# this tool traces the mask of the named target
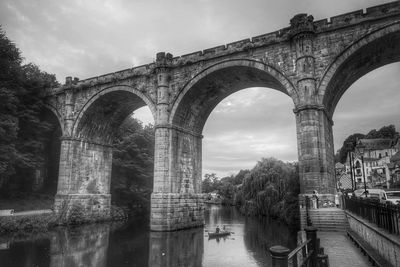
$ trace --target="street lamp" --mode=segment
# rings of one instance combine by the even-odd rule
[[[366,197],[367,195],[367,191],[365,175],[364,170],[364,159],[365,145],[362,144],[361,141],[359,141],[355,148],[357,152],[361,157],[362,165],[362,172],[364,183],[364,193]]]
[[[347,142],[346,144],[348,153],[350,169],[351,180],[352,184],[352,190],[354,190],[356,189],[355,178],[353,175],[353,164],[352,153],[351,153],[354,149],[354,142]]]

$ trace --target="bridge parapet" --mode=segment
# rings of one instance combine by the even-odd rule
[[[79,90],[85,89],[96,85],[112,83],[118,81],[124,80],[129,78],[143,76],[150,76],[153,72],[155,66],[154,62],[149,64],[143,65],[127,69],[90,78],[82,80],[74,80],[66,82],[65,84],[55,88],[51,88],[47,89],[45,94],[46,96],[55,95],[59,94],[68,89]]]
[[[368,8],[364,11],[365,10],[359,10],[335,16],[329,19],[322,19],[314,22],[315,27],[316,25],[317,32],[330,31],[342,27],[350,26],[364,22],[372,20],[380,19],[393,16],[400,15],[400,1],[397,1]]]

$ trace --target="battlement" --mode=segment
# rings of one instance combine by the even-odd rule
[[[237,52],[247,51],[248,50],[255,47],[259,47],[268,45],[286,40],[286,36],[283,35],[288,32],[290,28],[284,28],[284,29],[250,38],[245,39],[238,41],[210,48],[185,55],[179,56],[173,58],[173,65],[183,65],[192,63],[210,58],[222,56]]]
[[[93,77],[82,80],[80,80],[77,78],[72,79],[72,77],[66,77],[66,83],[57,88],[51,88],[46,91],[45,95],[51,95],[61,93],[65,89],[69,88],[80,89],[86,88],[98,84],[105,84],[135,76],[139,76],[148,75],[154,67],[154,63],[150,63],[152,64],[147,64],[115,72]]]
[[[325,19],[319,20],[314,22],[314,26],[316,27],[318,31],[322,31],[344,26],[355,24],[370,20],[393,16],[396,15],[400,15],[400,1],[396,1],[376,6],[370,7],[365,10],[359,10],[339,15],[332,17],[329,19]]]

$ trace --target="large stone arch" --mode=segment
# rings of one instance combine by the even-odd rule
[[[342,96],[353,83],[364,75],[373,70],[388,64],[400,61],[400,21],[395,21],[370,32],[354,42],[337,56],[325,71],[318,86],[318,92],[329,116],[332,117],[337,104]]]
[[[194,132],[197,134],[201,134],[203,126],[209,115],[218,103],[231,94],[242,89],[253,87],[268,87],[280,91],[292,98],[294,104],[298,103],[299,97],[294,85],[291,82],[278,68],[253,59],[232,59],[217,63],[204,69],[193,78],[185,84],[172,104],[170,119],[171,124]],[[200,120],[196,125],[192,125],[195,116]]]
[[[91,141],[92,142],[111,144],[112,140],[112,131],[119,127],[125,118],[135,110],[146,105],[149,107],[154,118],[156,111],[153,102],[141,92],[129,86],[121,85],[116,86],[107,87],[94,95],[87,101],[79,111],[72,128],[72,137]],[[106,135],[101,137],[101,133]]]

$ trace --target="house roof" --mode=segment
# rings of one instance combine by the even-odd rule
[[[335,169],[340,169],[345,168],[345,165],[339,162],[338,161],[335,165]]]
[[[379,138],[377,139],[360,139],[359,142],[360,142],[364,145],[366,150],[380,150],[393,148],[397,143],[397,139],[385,139]]]

